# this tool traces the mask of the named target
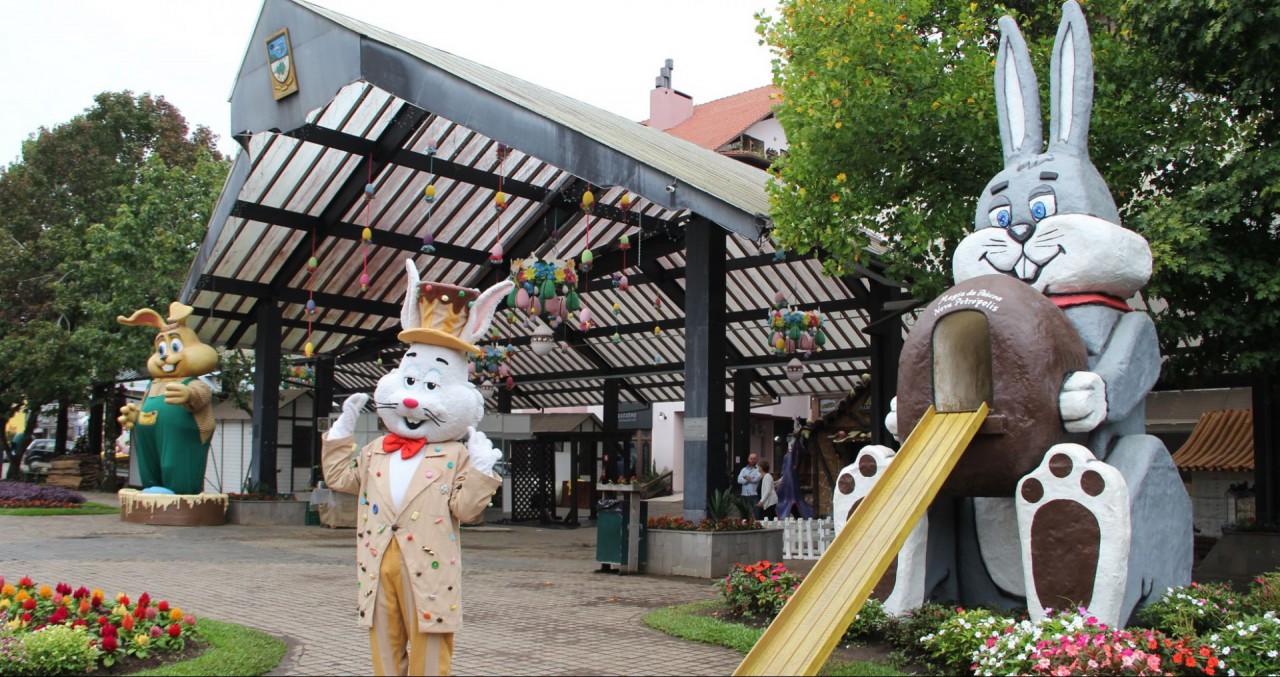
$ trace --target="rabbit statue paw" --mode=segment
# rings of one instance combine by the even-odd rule
[[[885,418],[885,425],[888,432],[892,435],[894,439],[900,442],[901,438],[899,435],[898,422],[897,397],[893,397],[890,402],[890,409]]]
[[[502,451],[494,447],[492,443],[483,432],[479,432],[473,427],[469,427],[467,448],[471,458],[471,465],[482,473],[491,476],[497,476],[493,471],[494,466],[502,457]]]
[[[164,400],[166,404],[173,405],[184,405],[191,399],[191,390],[188,386],[178,382],[173,382],[165,384],[164,393]]]
[[[1106,386],[1102,378],[1096,373],[1084,371],[1072,372],[1064,383],[1059,396],[1059,407],[1065,429],[1074,433],[1089,432],[1098,426],[1105,418],[1107,413]]]
[[[131,403],[125,405],[120,408],[121,415],[116,420],[127,430],[131,430],[137,422],[139,417],[140,409],[136,404]]]
[[[341,413],[331,426],[326,439],[335,439],[349,436],[354,434],[356,422],[360,413],[369,399],[369,395],[362,393],[356,393],[347,398],[343,404]]]

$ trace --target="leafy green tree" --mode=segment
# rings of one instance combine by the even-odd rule
[[[0,408],[7,412],[27,401],[34,412],[45,402],[88,403],[91,384],[112,380],[122,369],[144,367],[150,340],[115,324],[115,317],[145,306],[164,311],[176,296],[201,240],[216,197],[227,170],[227,162],[214,148],[214,136],[203,126],[192,132],[181,114],[161,97],[110,91],[96,96],[93,106],[66,123],[36,132],[24,143],[22,159],[0,170],[0,239],[7,243],[0,251]]]
[[[782,0],[775,16],[759,15],[758,33],[775,55],[774,76],[782,91],[777,115],[787,134],[791,153],[774,164],[770,189],[778,242],[799,252],[820,251],[827,272],[842,273],[871,246],[918,298],[931,298],[950,285],[949,258],[958,240],[971,230],[978,193],[1001,164],[992,80],[999,16],[1008,13],[1018,21],[1041,79],[1042,111],[1049,112],[1045,74],[1061,11],[1055,3],[1011,2],[1003,6],[952,0]],[[1269,334],[1280,319],[1276,189],[1275,62],[1280,23],[1275,4],[1266,0],[1229,4],[1213,0],[1133,2],[1122,0],[1090,0],[1084,7],[1089,20],[1095,64],[1095,93],[1090,142],[1092,160],[1109,184],[1126,223],[1151,241],[1155,266],[1147,293],[1169,305],[1156,315],[1171,375],[1276,369],[1280,356]]]

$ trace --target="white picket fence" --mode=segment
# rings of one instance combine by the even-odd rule
[[[784,519],[762,519],[763,528],[783,529],[783,559],[818,560],[836,535],[831,517],[798,519],[791,517]]]

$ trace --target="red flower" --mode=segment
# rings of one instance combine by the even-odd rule
[[[52,625],[60,624],[67,620],[69,613],[65,606],[58,606],[50,616],[48,623]]]
[[[23,623],[29,623],[33,620],[33,615],[29,612],[24,612],[20,617]]]
[[[34,598],[29,598],[23,602],[22,607],[25,611],[31,611],[36,609],[37,603]]]
[[[58,583],[55,587],[55,591],[63,595],[68,595],[72,593],[72,588],[68,585],[64,583]]]
[[[169,603],[165,600],[161,600],[156,605],[159,612],[169,612]]]
[[[181,626],[177,623],[172,623],[167,629],[167,633],[170,637],[177,638],[181,633]]]
[[[104,615],[100,615],[97,622],[101,626],[107,626],[109,623],[108,617]]]
[[[126,631],[132,631],[135,625],[134,617],[130,615],[127,615],[122,618],[121,623],[121,627]]]
[[[132,613],[132,616],[139,619],[143,618],[143,617],[150,608],[140,604],[137,605]]]
[[[100,632],[100,636],[104,638],[111,637],[117,637],[118,633],[117,628],[113,625],[108,624],[103,626]]]
[[[144,592],[140,596],[137,601],[138,606],[147,607],[150,603],[150,598],[148,593]]]
[[[1212,652],[1210,648],[1206,646],[1202,646],[1199,650],[1199,655],[1206,657],[1210,656]]]
[[[24,588],[29,588],[34,586],[33,580],[29,576],[25,576],[19,580],[19,587]]]
[[[116,651],[118,647],[118,643],[116,638],[112,636],[102,638],[101,647],[105,653],[112,653]]]
[[[90,596],[90,591],[86,587],[82,586],[75,590],[72,597],[78,600]]]

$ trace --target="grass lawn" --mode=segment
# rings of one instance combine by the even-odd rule
[[[119,506],[90,502],[86,502],[76,507],[62,508],[48,508],[44,507],[34,508],[0,508],[0,515],[23,516],[70,515],[88,515],[119,514]]]
[[[755,645],[764,630],[710,616],[709,611],[723,607],[722,601],[713,599],[659,609],[644,616],[642,620],[647,625],[670,635],[688,640],[728,647],[745,654]],[[827,662],[820,674],[836,676],[896,676],[906,674],[885,663],[866,661],[844,661],[834,658]]]
[[[286,650],[285,642],[263,632],[235,624],[201,618],[197,623],[197,631],[209,644],[209,649],[195,658],[133,673],[140,676],[182,675],[199,676],[244,676],[255,677],[271,671],[278,665]]]

